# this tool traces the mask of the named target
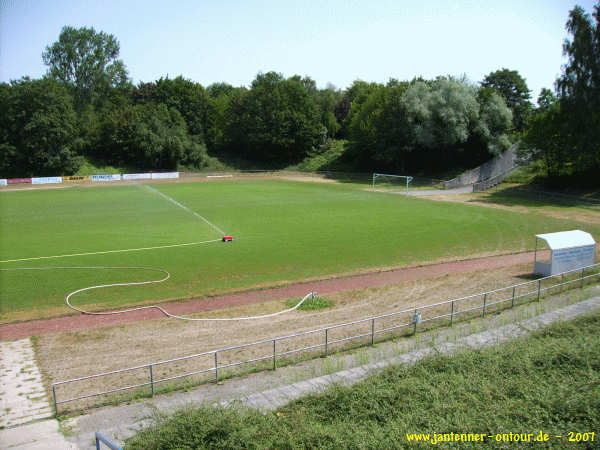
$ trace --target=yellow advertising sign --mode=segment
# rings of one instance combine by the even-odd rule
[[[62,178],[63,182],[81,182],[88,181],[90,180],[90,176],[63,176]]]

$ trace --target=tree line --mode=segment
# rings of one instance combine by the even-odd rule
[[[563,42],[563,53],[567,58],[562,75],[555,81],[555,90],[543,89],[538,99],[538,108],[523,136],[525,156],[539,161],[544,167],[550,181],[559,186],[572,183],[598,186],[600,169],[600,0],[593,8],[591,17],[583,8],[577,6],[570,12],[566,27],[570,37]]]
[[[63,27],[58,40],[46,48],[41,57],[49,69],[43,79],[24,78],[0,84],[0,173],[2,177],[75,173],[87,158],[110,165],[151,170],[170,170],[183,167],[199,169],[213,165],[213,157],[239,158],[264,167],[283,167],[327,151],[335,140],[346,140],[345,165],[358,171],[383,170],[405,173],[441,172],[450,168],[471,167],[506,149],[511,143],[522,138],[524,157],[540,160],[549,175],[594,171],[600,164],[598,145],[600,50],[599,1],[592,18],[577,6],[570,14],[567,29],[572,38],[563,45],[568,61],[554,91],[544,89],[535,108],[526,82],[517,71],[502,68],[489,74],[479,83],[451,76],[405,81],[391,79],[386,84],[357,81],[343,91],[331,85],[319,90],[311,77],[297,75],[287,78],[277,72],[259,73],[249,87],[235,87],[224,82],[205,86],[181,76],[132,85],[124,62],[119,59],[119,43],[114,36],[88,28]]]

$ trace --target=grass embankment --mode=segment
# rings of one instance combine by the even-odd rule
[[[531,440],[541,431],[548,434],[548,441],[542,444],[545,448],[564,448],[569,446],[570,433],[595,433],[593,443],[590,434],[576,448],[596,448],[600,439],[600,345],[600,313],[592,316],[554,325],[529,337],[496,347],[462,353],[453,357],[441,356],[426,359],[414,366],[393,367],[352,387],[337,387],[323,394],[308,397],[266,414],[240,408],[221,409],[209,407],[185,410],[141,432],[127,442],[127,449],[221,448],[380,448],[432,447],[430,443],[408,443],[407,433],[476,433],[491,435],[487,440],[488,447],[515,447],[515,442],[496,442],[496,434],[532,434]],[[481,442],[473,442],[472,446],[481,446]]]

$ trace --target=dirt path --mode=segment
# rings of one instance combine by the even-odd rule
[[[366,274],[351,277],[337,278],[319,281],[296,283],[285,287],[246,292],[177,303],[170,303],[161,305],[170,313],[179,315],[202,311],[208,311],[289,298],[300,297],[313,290],[321,294],[349,290],[353,290],[434,277],[446,274],[467,272],[471,271],[533,262],[534,252],[521,253],[434,264]],[[117,325],[155,318],[164,317],[158,310],[142,310],[110,316],[78,315],[10,324],[0,325],[0,340],[18,339],[30,336],[51,333],[66,332]]]

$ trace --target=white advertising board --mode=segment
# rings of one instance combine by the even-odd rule
[[[62,177],[33,177],[31,183],[34,184],[47,184],[62,183]]]
[[[6,186],[7,184],[7,179],[0,179],[0,186]]]
[[[590,245],[592,246],[578,247],[567,249],[561,249],[552,251],[552,274],[560,273],[592,265],[595,263],[595,245]]]
[[[134,174],[123,174],[123,180],[130,180],[147,179],[151,179],[151,174],[149,173],[138,173]]]
[[[92,181],[94,182],[113,181],[117,181],[121,180],[121,175],[119,174],[105,174],[103,175],[92,175]]]
[[[175,179],[179,178],[179,172],[169,172],[167,173],[152,173],[151,176],[152,179]]]

